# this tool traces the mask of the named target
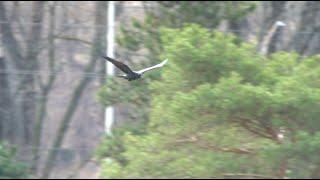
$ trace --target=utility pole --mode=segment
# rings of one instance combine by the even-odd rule
[[[107,56],[108,56],[112,58],[116,58],[114,56],[114,51],[115,35],[114,31],[115,27],[115,2],[113,1],[109,1],[108,4],[108,20],[107,25],[108,23],[107,42]],[[112,126],[114,122],[114,108],[111,106],[107,107],[106,106],[105,115],[105,131],[107,135],[112,135]],[[114,66],[108,61],[106,61],[106,65],[107,75],[109,76],[113,76],[114,74]]]

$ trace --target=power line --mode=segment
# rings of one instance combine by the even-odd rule
[[[105,28],[105,26],[103,25],[91,25],[75,24],[59,24],[59,26],[68,27],[86,28],[97,28],[95,27],[101,28]],[[12,22],[4,21],[0,21],[0,24],[9,24],[14,25],[14,23],[27,26],[41,25],[45,25],[44,23],[40,23],[26,22]]]
[[[91,25],[87,25],[76,23],[78,24],[72,24],[68,23],[66,24],[59,24],[60,26],[67,27],[85,28],[93,28],[91,29],[98,28],[104,28],[107,26],[103,25],[95,24]],[[10,24],[14,25],[16,23],[18,26],[18,24],[23,25],[29,26],[38,25],[46,25],[43,23],[39,23],[27,22],[14,22],[4,21],[0,21],[0,24]],[[296,31],[292,30],[293,33],[296,34],[313,34],[318,32],[306,31]],[[227,30],[222,30],[220,31],[233,32],[248,32],[248,30],[236,29],[225,29]],[[267,30],[258,31],[260,32],[263,33],[269,32]],[[214,28],[210,28],[210,30],[218,30],[220,29]],[[254,32],[254,33],[258,33],[259,32]],[[116,24],[115,26],[117,26]]]
[[[79,76],[91,77],[102,78],[106,79],[107,78],[105,74],[97,73],[83,72],[69,71],[53,72],[40,70],[36,71],[37,70],[12,70],[0,69],[0,74],[7,74],[24,75],[46,75],[50,76],[63,75],[67,75],[71,73],[74,75]]]
[[[74,7],[78,8],[83,6],[80,5],[79,7],[79,4],[56,4],[53,6],[58,7]],[[122,3],[122,8],[127,8],[140,9],[144,9],[144,7],[143,6],[135,5],[123,5]],[[19,6],[22,7],[32,7],[32,5],[30,4],[19,4],[23,6]]]
[[[64,147],[56,148],[39,147],[35,147],[31,145],[20,145],[22,146],[18,145],[2,145],[2,146],[7,148],[11,148],[15,149],[15,148],[19,149],[30,150],[37,149],[45,151],[58,150],[92,150],[98,148],[98,146],[96,147],[88,147],[90,146],[86,147],[70,148],[67,147],[63,148]],[[103,135],[103,133],[100,134]]]

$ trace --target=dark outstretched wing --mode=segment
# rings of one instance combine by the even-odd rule
[[[121,62],[118,61],[109,57],[105,56],[103,56],[104,58],[113,64],[118,68],[127,74],[132,74],[133,72],[129,67]]]

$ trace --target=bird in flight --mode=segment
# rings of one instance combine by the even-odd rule
[[[151,70],[162,67],[163,66],[167,63],[168,60],[167,59],[160,63],[156,65],[143,69],[138,71],[134,71],[130,69],[127,65],[112,58],[105,56],[103,56],[105,59],[113,64],[118,68],[125,73],[124,75],[120,75],[117,77],[121,77],[128,80],[129,81],[135,80],[141,78],[144,73]]]

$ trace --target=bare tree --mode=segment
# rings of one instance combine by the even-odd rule
[[[33,13],[32,18],[32,24],[30,33],[29,37],[30,37],[27,41],[27,48],[26,57],[24,63],[24,70],[34,71],[35,70],[39,70],[39,66],[38,57],[39,53],[41,36],[42,32],[42,24],[44,13],[44,1],[38,1],[33,3],[32,9]],[[23,112],[25,124],[25,140],[28,144],[33,142],[32,139],[33,135],[34,123],[36,111],[36,102],[37,104],[36,97],[36,77],[32,75],[26,75],[21,84],[21,88],[23,95],[24,100],[23,102]]]
[[[85,75],[80,81],[78,85],[74,91],[70,102],[64,115],[58,130],[58,133],[54,140],[51,151],[50,151],[47,159],[45,165],[42,175],[42,178],[48,178],[53,167],[53,163],[58,152],[54,149],[60,148],[67,132],[73,116],[78,106],[80,100],[85,88],[91,81],[91,77]],[[106,11],[107,7],[106,2],[96,2],[95,23],[95,33],[93,42],[94,42],[91,52],[91,59],[89,63],[86,67],[85,72],[93,72],[98,59],[105,48],[105,40],[100,38],[105,37],[106,31],[106,15],[107,17]]]
[[[49,44],[48,51],[48,67],[50,74],[46,82],[42,82],[45,81],[41,79],[39,80],[40,92],[40,97],[38,100],[36,116],[36,120],[34,130],[35,134],[34,132],[33,155],[33,159],[32,168],[36,173],[37,169],[37,166],[39,158],[39,151],[42,134],[43,124],[43,122],[47,112],[47,106],[48,96],[56,79],[56,75],[55,71],[57,70],[57,64],[55,58],[55,40],[54,35],[55,31],[55,27],[56,9],[56,2],[52,2],[49,6],[49,31],[48,40]]]
[[[42,24],[44,13],[44,2],[37,1],[32,3],[32,25],[30,30],[27,36],[27,48],[24,53],[22,46],[18,41],[14,35],[9,19],[7,18],[7,14],[4,2],[0,2],[0,20],[3,22],[7,22],[1,24],[0,28],[3,35],[2,42],[5,48],[13,62],[14,66],[14,69],[27,71],[31,71],[39,69],[38,60],[40,41],[42,30]],[[35,94],[36,90],[35,85],[36,81],[36,77],[32,75],[25,75],[22,79],[17,86],[17,92],[21,93],[22,102],[20,107],[14,107],[21,109],[21,115],[18,120],[23,126],[22,134],[23,143],[28,144],[32,142],[33,127],[34,123],[36,107],[36,103]]]

